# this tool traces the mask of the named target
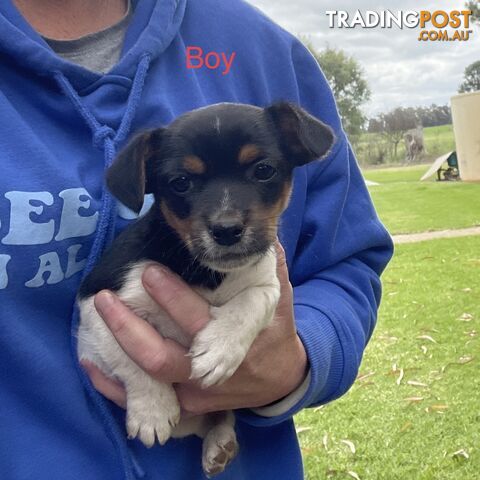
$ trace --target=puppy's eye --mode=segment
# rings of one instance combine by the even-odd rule
[[[268,164],[264,163],[260,163],[255,166],[255,168],[253,174],[256,179],[264,182],[269,180],[278,172],[275,168]]]
[[[192,187],[193,183],[190,178],[184,175],[183,175],[174,179],[169,182],[169,185],[172,191],[177,194],[184,194],[188,192]]]

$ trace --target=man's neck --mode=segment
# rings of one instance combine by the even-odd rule
[[[45,37],[60,40],[71,40],[103,30],[120,21],[126,13],[127,7],[127,0],[13,0],[14,4],[23,16],[38,33]]]

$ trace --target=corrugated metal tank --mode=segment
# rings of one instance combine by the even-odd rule
[[[451,98],[452,114],[460,176],[463,181],[480,181],[480,91],[468,93],[457,95]]]

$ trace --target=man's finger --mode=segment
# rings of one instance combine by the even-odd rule
[[[186,355],[187,351],[176,342],[161,337],[155,329],[147,322],[136,315],[127,307],[112,293],[108,291],[101,291],[95,297],[95,307],[111,331],[122,348],[133,361],[149,374],[161,381],[170,382],[180,382],[187,381],[190,375],[190,360]]]
[[[275,245],[277,258],[277,274],[280,284],[280,299],[277,308],[274,322],[262,332],[260,334],[258,340],[261,345],[261,336],[269,329],[275,329],[283,335],[288,334],[295,334],[296,328],[294,320],[294,316],[292,311],[293,305],[293,289],[289,280],[289,276],[285,252],[278,239]],[[258,347],[257,341],[253,344],[252,348]]]
[[[165,268],[154,266],[150,266],[145,271],[143,277],[144,286],[152,297],[182,329],[191,338],[207,324],[209,320],[209,304],[199,295],[188,286],[182,279]]]
[[[277,240],[275,244],[276,253],[277,261],[277,276],[279,280],[281,285],[289,284],[289,279],[288,270],[285,251],[279,241]]]
[[[81,363],[83,367],[86,371],[90,379],[96,390],[103,394],[107,398],[125,410],[126,407],[126,393],[122,384],[108,377],[101,372],[101,370],[92,363],[84,360]]]

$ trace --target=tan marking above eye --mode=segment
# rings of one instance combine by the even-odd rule
[[[240,150],[238,157],[239,164],[248,164],[253,162],[261,157],[262,153],[260,149],[257,145],[253,144],[245,144]]]
[[[183,166],[187,172],[198,175],[202,174],[206,172],[206,166],[204,162],[197,156],[193,155],[187,155],[183,160]]]

